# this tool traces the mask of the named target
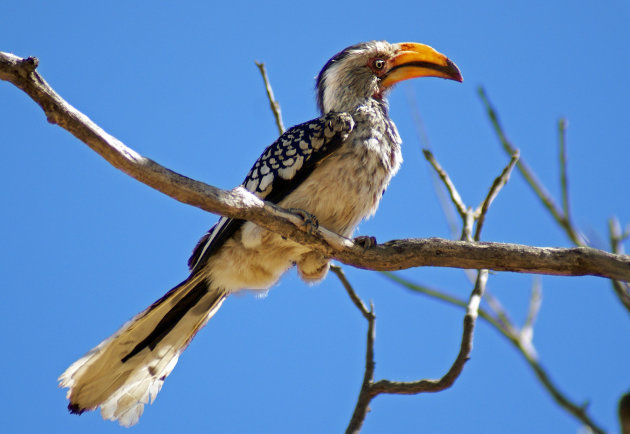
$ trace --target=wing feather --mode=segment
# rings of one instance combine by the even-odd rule
[[[242,184],[246,189],[262,199],[275,203],[279,202],[299,186],[325,158],[341,146],[354,127],[354,121],[348,113],[329,113],[324,116],[292,127],[279,137],[274,143],[267,147],[251,169]],[[213,254],[243,225],[244,220],[223,217],[198,242],[189,260],[188,264],[193,274],[202,268]]]

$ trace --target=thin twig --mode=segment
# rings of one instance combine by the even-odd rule
[[[498,298],[494,296],[491,292],[487,290],[484,296],[484,298],[490,309],[490,310],[500,324],[511,334],[516,335],[518,332],[509,314],[502,304]]]
[[[431,177],[438,200],[446,221],[451,238],[457,237],[458,231],[458,225],[454,206],[451,201],[447,197],[446,188],[440,183],[439,178],[433,171]]]
[[[356,406],[348,426],[346,430],[346,434],[354,434],[359,432],[369,411],[369,405],[373,397],[372,392],[372,388],[375,368],[374,353],[375,327],[375,316],[373,310],[373,305],[371,305],[370,316],[368,319],[368,325],[366,349],[364,377]]]
[[[453,184],[448,175],[436,160],[433,155],[431,151],[427,149],[423,149],[423,153],[425,157],[433,167],[446,187],[448,191],[452,201],[460,215],[460,216],[465,217],[467,210],[459,194],[455,188]]]
[[[426,130],[418,104],[418,99],[416,98],[413,86],[405,86],[409,109],[412,114],[420,148],[421,149],[431,149],[430,139]],[[446,194],[444,189],[440,183],[438,175],[433,171],[431,171],[431,178],[438,201],[443,212],[452,238],[456,236],[458,229],[452,203],[446,199]]]
[[[263,78],[269,102],[270,102],[270,107],[274,115],[277,127],[280,135],[284,133],[285,129],[283,124],[280,105],[275,99],[268,77],[265,65],[261,62],[255,62],[256,66],[258,67]]]
[[[572,226],[571,222],[571,218],[569,198],[568,177],[568,173],[567,164],[568,166],[566,139],[567,122],[565,118],[561,118],[558,122],[558,138],[559,156],[560,178],[562,201],[562,205],[564,216],[570,226]]]
[[[392,272],[382,272],[381,274],[385,276],[390,280],[412,291],[417,292],[447,303],[456,306],[466,309],[467,307],[467,301],[444,292],[429,288],[429,287],[411,282],[401,277],[397,274]],[[492,314],[486,310],[480,307],[478,312],[480,317],[491,324],[500,332],[506,336],[504,337],[509,337],[510,333],[498,319],[492,316]],[[484,297],[488,294],[484,293]]]
[[[517,150],[512,155],[509,162],[498,177],[494,181],[486,197],[480,206],[475,211],[475,215],[477,218],[477,222],[475,234],[473,239],[479,242],[481,233],[487,212],[491,204],[502,188],[508,181],[514,166],[519,161],[519,151]]]
[[[330,270],[338,277],[349,296],[352,301],[362,314],[366,320],[370,321],[373,316],[371,308],[369,311],[363,302],[353,289],[351,285],[347,279],[343,270],[341,266],[335,265],[331,265]]]
[[[577,245],[582,246],[584,245],[579,235],[570,224],[566,217],[556,204],[549,193],[526,163],[522,157],[517,164],[517,167],[527,182],[534,191],[545,207],[547,208],[554,218],[563,228],[568,237]],[[505,151],[510,155],[514,154],[515,148],[508,139],[500,123],[496,112],[490,102],[483,87],[479,87],[478,92],[486,110],[493,127]]]
[[[523,345],[529,347],[528,352],[533,355],[536,355],[536,351],[533,345],[534,327],[535,322],[542,303],[542,286],[541,279],[537,278],[534,278],[532,285],[528,314],[519,334],[520,340]]]
[[[373,381],[375,365],[374,356],[375,324],[374,306],[371,302],[369,311],[364,303],[356,293],[347,279],[341,267],[335,265],[331,265],[331,271],[336,274],[352,301],[368,322],[364,376],[362,384],[354,411],[346,431],[347,434],[356,433],[360,431],[369,409],[369,404],[372,398],[371,389]]]
[[[616,217],[612,217],[609,221],[609,239],[611,247],[611,252],[618,254],[624,254],[623,242],[628,238],[629,234],[621,232],[621,226],[619,221]]]
[[[534,278],[532,286],[530,300],[527,317],[522,328],[521,334],[523,334],[525,329],[533,329],[534,324],[536,320],[542,301],[542,288],[541,279],[537,278]]]

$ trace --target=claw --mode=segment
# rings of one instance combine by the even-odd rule
[[[368,249],[373,247],[377,245],[377,242],[375,237],[371,236],[359,236],[354,238],[354,243],[361,247],[362,247],[364,252]]]
[[[302,226],[306,227],[306,231],[310,236],[314,230],[318,229],[319,225],[319,222],[316,216],[302,209],[296,208],[289,208],[288,210],[293,213],[299,215],[303,220]]]

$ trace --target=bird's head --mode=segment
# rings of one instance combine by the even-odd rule
[[[431,76],[455,80],[461,82],[463,79],[457,66],[445,56],[427,45],[416,43],[400,43],[392,44],[385,41],[371,41],[348,47],[331,58],[318,75],[316,85],[318,106],[322,113],[350,111],[370,98],[383,99],[384,95],[394,84],[410,78]]]

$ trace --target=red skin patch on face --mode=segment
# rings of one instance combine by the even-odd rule
[[[369,59],[366,66],[374,73],[377,77],[382,78],[388,73],[391,67],[391,59],[384,56],[376,56]],[[371,96],[375,99],[380,100],[384,99],[383,98],[383,89],[380,89]],[[385,66],[379,69],[375,65],[375,61],[380,60],[385,62]]]

